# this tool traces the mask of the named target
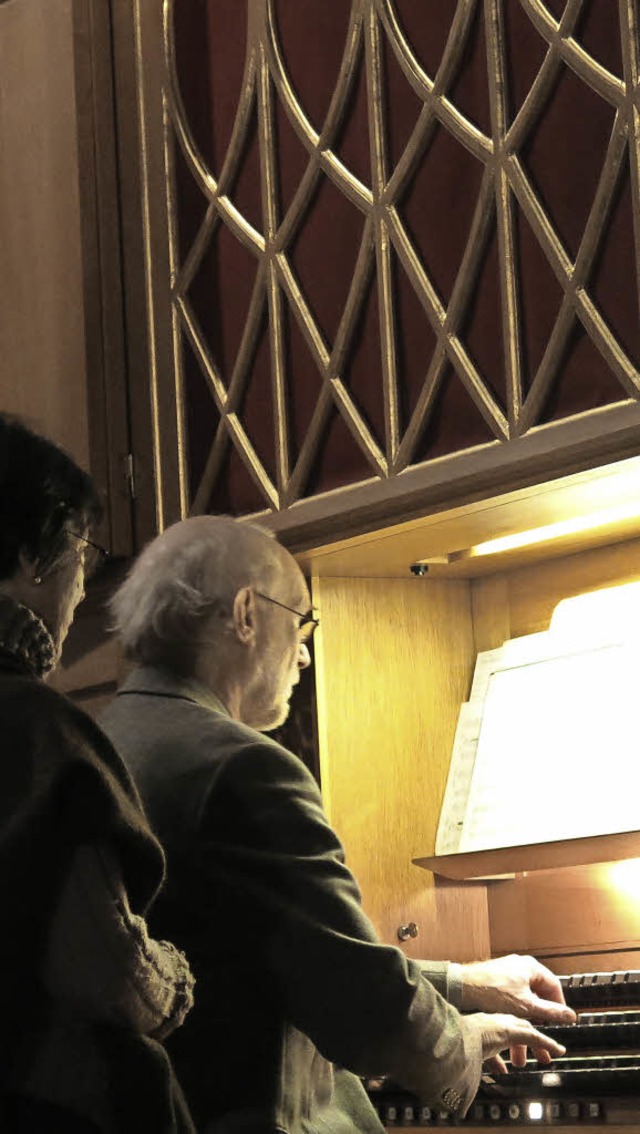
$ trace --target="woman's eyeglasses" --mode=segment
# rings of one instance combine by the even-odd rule
[[[81,541],[86,545],[85,556],[85,574],[89,577],[94,574],[99,567],[109,558],[110,554],[108,550],[85,536],[70,529],[65,529],[68,534]]]
[[[282,603],[263,593],[255,591],[256,596],[264,600],[280,607],[296,615],[300,619],[298,629],[302,641],[306,642],[310,641],[316,628],[319,624],[319,619],[313,616],[313,610],[303,613]]]

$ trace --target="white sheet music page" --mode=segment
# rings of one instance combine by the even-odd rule
[[[470,701],[462,706],[436,842],[436,854],[474,851],[637,829],[640,780],[638,701],[640,693],[640,655],[637,646],[621,641],[568,647],[559,636],[546,632],[506,643],[504,647],[478,656]]]

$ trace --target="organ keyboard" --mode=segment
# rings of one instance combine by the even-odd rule
[[[542,1028],[566,1047],[566,1056],[547,1065],[540,1065],[530,1059],[522,1069],[510,1067],[506,1074],[484,1075],[477,1097],[464,1120],[455,1120],[446,1111],[420,1105],[416,1098],[387,1081],[369,1092],[384,1124],[390,1127],[415,1127],[457,1125],[480,1127],[493,1126],[553,1126],[590,1125],[640,1127],[640,971],[577,974],[560,977],[566,1001],[578,1014],[575,1025]]]

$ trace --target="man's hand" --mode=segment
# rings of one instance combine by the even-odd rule
[[[532,957],[512,954],[498,959],[461,965],[463,984],[461,1006],[462,1011],[473,1011],[507,1013],[519,1017],[525,1017],[539,1023],[558,1024],[575,1023],[576,1015],[565,1003],[560,982],[554,974]],[[526,1060],[526,1042],[513,1038],[509,1043],[513,1066],[523,1066]],[[546,1045],[533,1052],[539,1062],[549,1062],[550,1041],[545,1038]],[[499,1058],[492,1066],[497,1070],[504,1070],[504,1062]]]
[[[465,1018],[465,1026],[480,1030],[483,1058],[483,1062],[487,1061],[490,1070],[505,1072],[506,1067],[500,1053],[510,1047],[513,1066],[525,1066],[527,1048],[531,1049],[533,1055],[539,1063],[548,1064],[554,1059],[565,1054],[566,1048],[537,1030],[531,1022],[510,1015],[498,1013],[475,1013]]]
[[[558,1024],[570,1024],[575,1022],[575,1013],[565,1003],[560,981],[553,973],[532,957],[513,954],[501,958],[462,965],[462,993],[461,1010],[466,1011],[501,1012],[527,1018],[539,1023]]]

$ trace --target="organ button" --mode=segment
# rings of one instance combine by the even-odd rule
[[[488,1112],[489,1118],[493,1121],[500,1121],[502,1117],[502,1111],[500,1105],[496,1103],[492,1103],[489,1105]]]
[[[508,1118],[514,1121],[518,1120],[521,1116],[522,1112],[520,1104],[516,1102],[511,1102],[508,1107]]]
[[[577,1102],[569,1102],[566,1106],[566,1117],[570,1119],[575,1119],[580,1118],[580,1104]]]
[[[561,1105],[558,1101],[553,1101],[548,1104],[547,1113],[549,1119],[553,1121],[559,1120],[562,1116],[562,1110]]]

